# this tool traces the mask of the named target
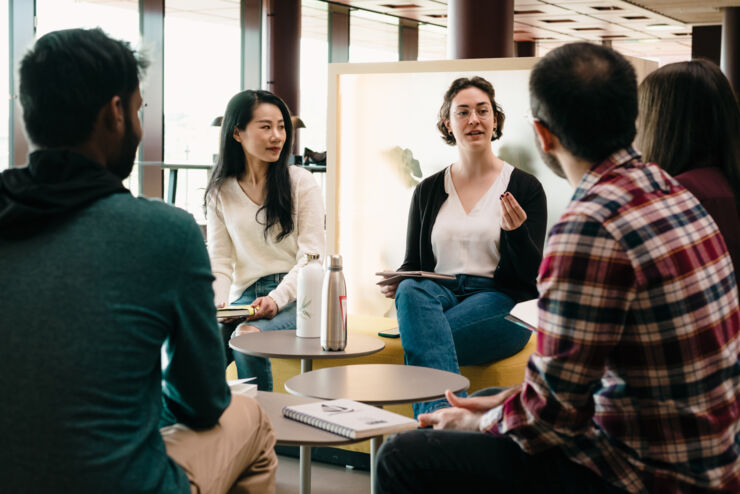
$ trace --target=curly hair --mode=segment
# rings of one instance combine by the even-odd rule
[[[456,140],[454,136],[447,127],[445,122],[449,120],[452,101],[459,92],[470,87],[474,87],[479,89],[487,94],[492,106],[497,124],[492,136],[492,142],[501,138],[505,117],[505,115],[495,99],[495,91],[491,83],[482,77],[476,76],[470,78],[463,77],[457,79],[453,82],[445,93],[443,103],[439,111],[437,127],[442,135],[442,139],[449,145],[456,145]]]

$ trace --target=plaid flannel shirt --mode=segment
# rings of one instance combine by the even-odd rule
[[[693,196],[654,164],[642,164],[633,150],[625,149],[596,165],[582,178],[565,213],[551,231],[541,267],[537,351],[529,360],[522,390],[483,417],[483,430],[511,437],[530,454],[557,445],[574,461],[587,467],[612,484],[633,493],[654,492],[740,492],[740,318],[737,289],[732,264],[716,224]]]

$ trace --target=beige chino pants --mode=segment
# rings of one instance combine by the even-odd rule
[[[254,399],[232,393],[232,401],[221,417],[218,424],[211,429],[195,431],[179,423],[160,429],[168,455],[184,469],[190,481],[192,494],[260,493],[275,493],[277,460],[274,450],[275,438],[271,424],[266,414]]]

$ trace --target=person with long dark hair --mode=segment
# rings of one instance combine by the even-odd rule
[[[232,336],[251,332],[295,328],[297,271],[305,262],[306,254],[324,255],[324,206],[320,187],[309,172],[296,166],[289,166],[293,130],[289,110],[282,100],[270,92],[258,90],[248,90],[236,94],[229,102],[222,122],[219,158],[211,176],[205,195],[208,247],[214,278],[215,305],[238,304],[252,304],[258,311],[236,327]],[[240,378],[256,376],[259,389],[272,390],[272,380],[269,360],[233,352]],[[233,327],[234,320],[227,320],[224,327]]]
[[[736,97],[727,79],[718,67],[710,61],[698,59],[692,61],[669,64],[649,74],[639,87],[639,113],[636,145],[642,153],[644,161],[656,163],[696,196],[718,225],[727,245],[736,273],[740,267],[740,111]]]
[[[407,364],[429,367],[459,373],[459,365],[474,365],[499,360],[519,352],[530,339],[530,331],[504,319],[516,302],[537,298],[536,279],[544,242],[547,216],[545,192],[535,177],[498,158],[493,152],[491,142],[501,137],[505,116],[495,98],[494,89],[490,82],[480,77],[455,79],[445,94],[437,126],[445,142],[458,148],[458,161],[422,181],[415,189],[409,213],[406,254],[401,271],[423,270],[455,276],[455,280],[406,279],[399,284],[382,286],[381,291],[386,297],[395,298],[402,343]],[[413,405],[416,416],[449,405],[446,399]]]

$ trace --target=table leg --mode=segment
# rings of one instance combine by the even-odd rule
[[[370,474],[371,490],[371,494],[375,494],[375,483],[376,469],[377,453],[379,449],[383,442],[383,435],[379,436],[375,436],[370,439]]]
[[[178,174],[178,170],[174,168],[170,168],[170,177],[168,187],[168,193],[167,202],[171,204],[175,204],[177,184]]]
[[[304,358],[302,359],[301,360],[301,374],[312,371],[312,359],[308,358]]]
[[[311,490],[311,446],[299,446],[299,494],[310,494]]]
[[[300,494],[310,494],[311,490],[311,447],[307,446],[300,446],[299,451],[299,482],[300,486],[299,491]],[[308,372],[312,370],[312,359],[308,358],[301,359],[301,374]]]

